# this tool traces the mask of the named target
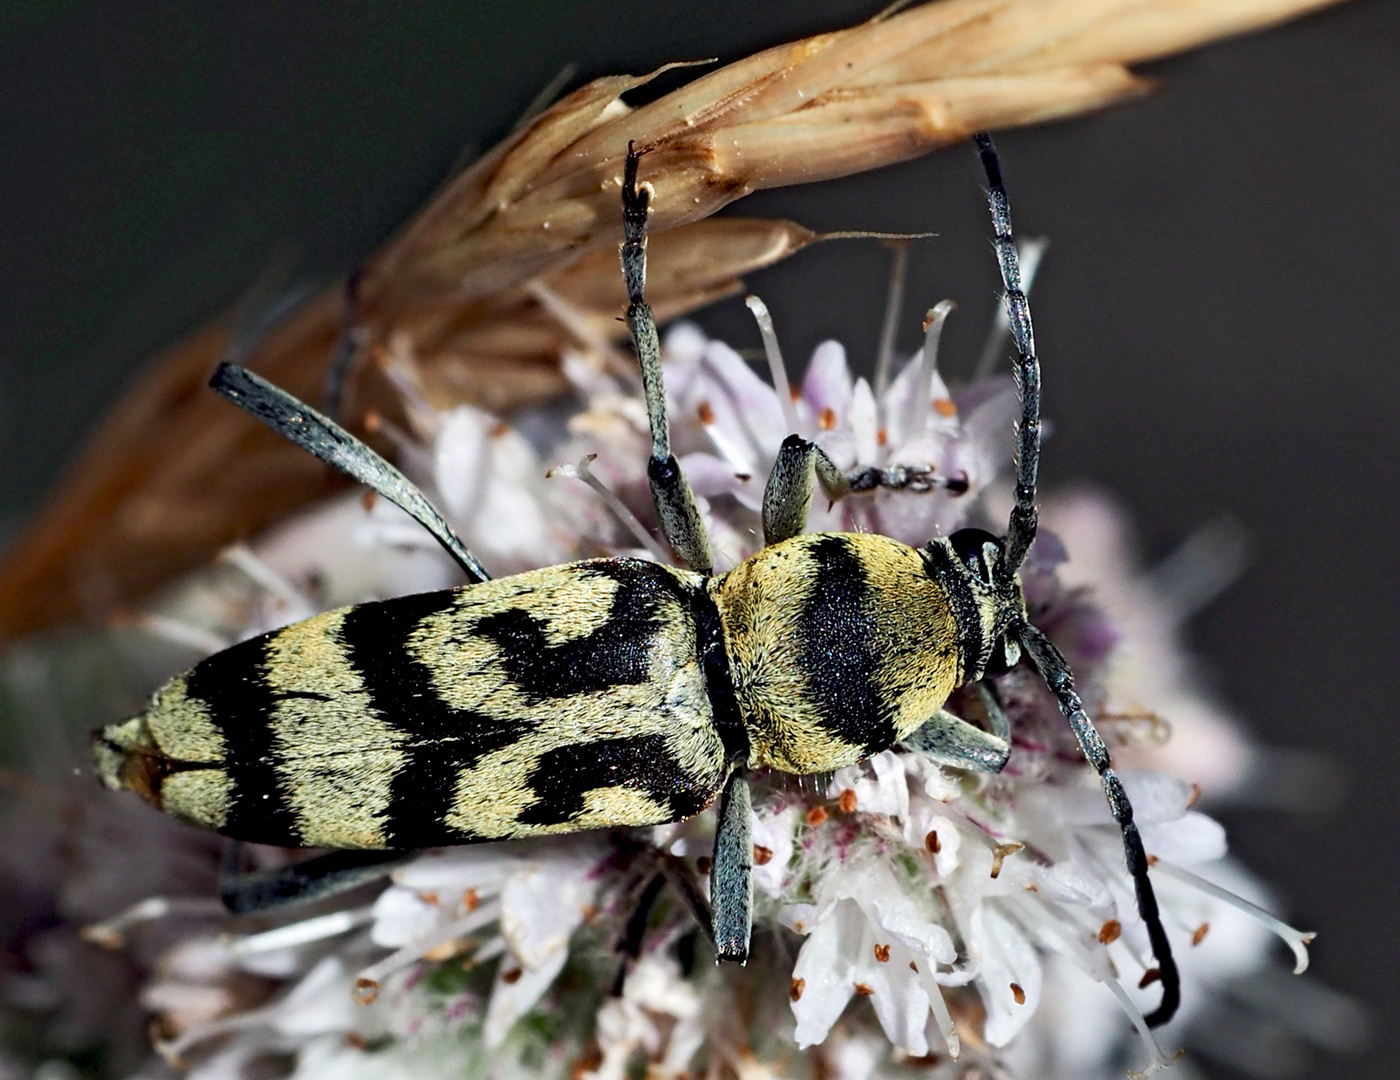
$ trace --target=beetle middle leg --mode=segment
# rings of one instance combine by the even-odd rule
[[[933,717],[904,740],[905,746],[940,763],[977,772],[1000,773],[1009,757],[1011,747],[1009,723],[994,694],[980,681],[975,688],[987,715],[990,731],[986,731],[942,708]]]
[[[649,212],[650,187],[637,184],[638,163],[642,153],[629,144],[623,183],[624,241],[621,250],[621,261],[629,302],[627,320],[640,364],[652,439],[652,447],[647,470],[650,489],[663,533],[678,557],[692,570],[709,575],[713,564],[710,542],[694,495],[669,444],[670,433],[658,332],[652,312],[645,301],[646,253],[646,225]]]

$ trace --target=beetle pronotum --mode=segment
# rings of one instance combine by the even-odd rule
[[[98,733],[95,756],[107,786],[131,788],[165,811],[247,841],[377,852],[328,856],[228,897],[244,908],[328,887],[410,848],[681,820],[719,799],[709,926],[720,959],[743,962],[749,949],[753,878],[748,770],[767,768],[805,775],[845,766],[898,743],[957,768],[998,773],[1011,752],[1009,727],[985,681],[1028,657],[1053,692],[1118,821],[1164,994],[1148,1023],[1170,1020],[1179,1002],[1179,978],[1162,925],[1131,806],[1057,648],[1029,621],[1018,574],[1037,532],[1036,481],[1040,447],[1039,368],[997,156],[988,135],[978,135],[1016,360],[1021,416],[1017,430],[1015,498],[1005,538],[967,528],[916,549],[873,533],[803,533],[815,482],[834,500],[853,484],[817,445],[793,433],[784,440],[761,507],[765,548],[725,574],[714,575],[708,539],[693,494],[671,449],[657,329],[644,297],[649,188],[636,182],[641,152],[629,146],[622,189],[627,317],[640,362],[652,438],[647,474],[661,529],[683,568],[628,557],[583,561],[492,580],[425,497],[391,465],[328,419],[245,369],[224,364],[210,385],[286,437],[403,507],[432,533],[466,573],[468,586],[335,610],[221,651],[160,688],[146,712]],[[992,730],[974,726],[943,708],[954,687],[978,683]]]

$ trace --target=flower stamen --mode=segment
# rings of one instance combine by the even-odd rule
[[[171,916],[217,917],[227,915],[227,910],[219,899],[199,897],[148,897],[110,919],[83,927],[79,934],[83,940],[114,950],[125,948],[128,931],[138,924]]]
[[[499,900],[493,900],[462,918],[443,926],[421,939],[409,943],[377,962],[363,969],[356,977],[357,1000],[366,1003],[374,1000],[384,980],[389,976],[414,964],[435,948],[495,921],[500,916],[501,906]]]
[[[629,531],[657,562],[665,564],[671,560],[659,543],[619,497],[598,478],[588,466],[598,455],[590,454],[581,459],[577,465],[564,464],[555,466],[546,472],[546,478],[552,478],[557,475],[567,477],[581,481],[596,493],[619,522]]]
[[[799,434],[798,419],[794,401],[771,315],[763,301],[754,294],[746,298],[745,304],[753,314],[760,330],[772,381],[784,422],[788,428],[787,434]]]
[[[299,946],[341,935],[372,921],[373,911],[367,907],[334,912],[259,933],[229,940],[227,946],[230,955],[240,958]]]
[[[1226,903],[1256,920],[1280,937],[1292,950],[1295,960],[1294,974],[1301,974],[1306,971],[1309,964],[1308,944],[1316,937],[1316,933],[1300,931],[1272,915],[1264,909],[1225,889],[1174,864],[1158,859],[1154,865],[1156,870]]]
[[[943,300],[928,311],[923,324],[925,339],[923,349],[916,359],[918,364],[913,393],[909,399],[907,416],[903,427],[905,438],[922,433],[928,429],[933,413],[929,410],[934,376],[937,369],[937,353],[944,324],[947,318],[957,307],[953,300]]]

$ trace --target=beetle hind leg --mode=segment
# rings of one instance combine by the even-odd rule
[[[337,895],[387,875],[394,867],[411,856],[412,852],[392,850],[357,850],[335,851],[273,870],[249,872],[241,871],[242,845],[237,841],[231,841],[220,874],[220,895],[225,908],[233,914],[251,914]]]

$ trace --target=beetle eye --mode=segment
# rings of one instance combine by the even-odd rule
[[[949,539],[954,550],[960,560],[978,580],[985,584],[992,584],[992,568],[1001,553],[1000,542],[991,534],[981,529],[970,528],[957,531]]]

